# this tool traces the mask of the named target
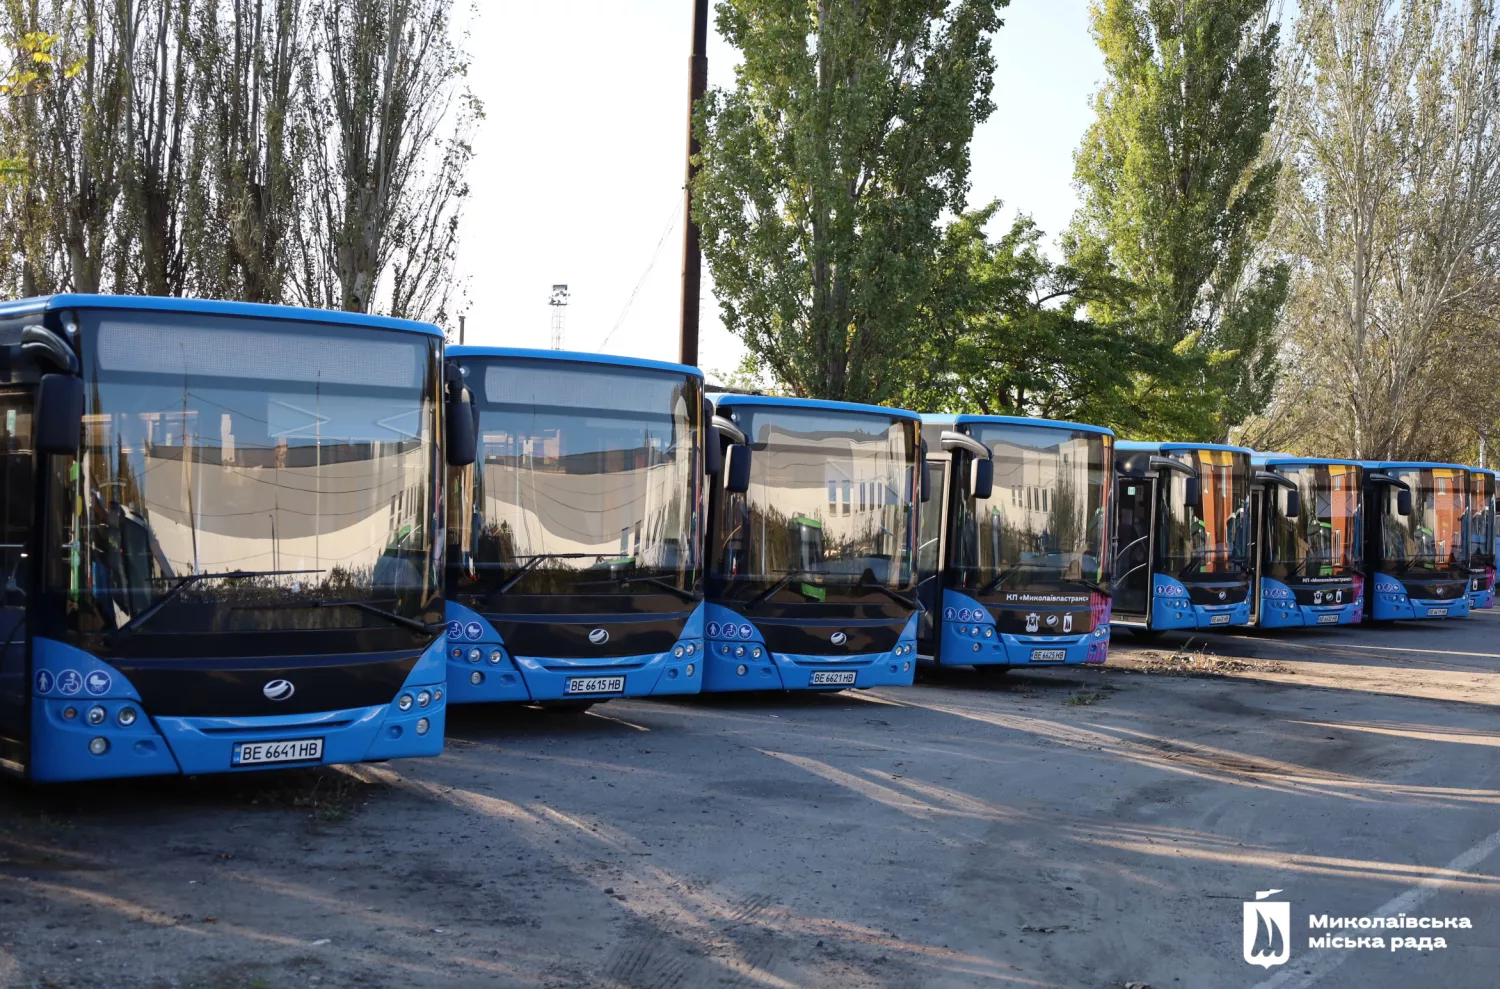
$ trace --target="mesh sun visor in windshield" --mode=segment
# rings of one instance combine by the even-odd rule
[[[583,364],[569,363],[557,368],[546,366],[548,362],[530,361],[523,364],[489,364],[484,368],[483,397],[487,402],[508,405],[606,409],[615,414],[659,416],[664,418],[688,416],[684,399],[680,394],[674,403],[669,400],[674,389],[680,389],[685,382],[681,375],[635,371],[625,373],[593,369]]]
[[[127,371],[178,376],[217,376],[266,379],[282,382],[411,389],[420,386],[426,370],[413,348],[426,348],[426,340],[381,340],[368,332],[355,336],[334,335],[309,324],[266,322],[261,328],[245,329],[243,320],[152,313],[130,319],[100,318],[95,357],[100,371]]]

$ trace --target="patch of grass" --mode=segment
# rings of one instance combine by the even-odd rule
[[[1106,698],[1106,694],[1099,692],[1093,692],[1089,693],[1080,693],[1068,698],[1063,702],[1064,706],[1087,706],[1092,705]]]

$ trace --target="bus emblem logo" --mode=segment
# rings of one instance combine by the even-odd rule
[[[1227,599],[1227,593],[1221,589],[1218,594],[1219,600],[1223,601]]]
[[[847,634],[841,631],[833,633],[830,640],[833,645],[844,645],[847,641]]]
[[[1063,617],[1063,629],[1064,633],[1071,633],[1073,626],[1073,617],[1072,613],[1066,613]]]
[[[1034,633],[1038,631],[1040,623],[1040,616],[1034,612],[1028,614],[1025,619],[1025,630],[1029,633]]]
[[[607,643],[609,639],[609,632],[603,628],[595,628],[588,635],[589,640],[592,644],[599,645]]]
[[[290,699],[295,694],[295,687],[290,681],[283,679],[278,679],[266,683],[262,689],[263,695],[271,701],[278,702]]]

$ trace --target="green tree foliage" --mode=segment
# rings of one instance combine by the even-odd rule
[[[1268,0],[1096,0],[1092,13],[1094,35],[1104,54],[1108,77],[1095,98],[1096,117],[1076,157],[1076,177],[1084,202],[1075,222],[1075,249],[1083,256],[1103,255],[1137,290],[1123,307],[1102,300],[1096,308],[1106,323],[1128,318],[1136,335],[1175,350],[1186,376],[1142,379],[1140,403],[1161,417],[1152,430],[1215,438],[1268,402],[1274,381],[1273,331],[1288,290],[1288,267],[1266,257],[1262,248],[1274,215],[1278,163],[1264,153],[1275,112],[1278,26],[1270,20]]]
[[[937,253],[935,290],[913,326],[920,347],[904,366],[902,378],[911,383],[899,398],[910,407],[948,411],[1047,417],[1101,423],[1136,430],[1159,417],[1147,379],[1183,370],[1172,348],[1128,331],[1128,324],[1103,322],[1088,315],[1095,310],[1129,310],[1133,287],[1114,276],[1101,256],[1073,249],[1070,263],[1053,262],[1042,248],[1043,232],[1027,217],[1018,217],[1005,235],[992,242],[985,232],[1000,206],[996,203],[964,216],[947,228]]]
[[[734,88],[710,93],[697,118],[703,166],[694,188],[694,211],[727,327],[742,339],[753,357],[796,395],[881,402],[903,391],[900,370],[915,345],[912,323],[931,300],[937,276],[932,261],[942,243],[941,216],[963,210],[968,189],[969,145],[975,125],[990,115],[993,62],[990,40],[1007,0],[722,0],[717,8],[719,30],[743,55]]]

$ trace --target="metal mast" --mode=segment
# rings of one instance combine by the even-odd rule
[[[568,286],[564,284],[553,284],[548,305],[552,307],[551,328],[551,350],[561,350],[563,345],[566,309],[570,295]]]

